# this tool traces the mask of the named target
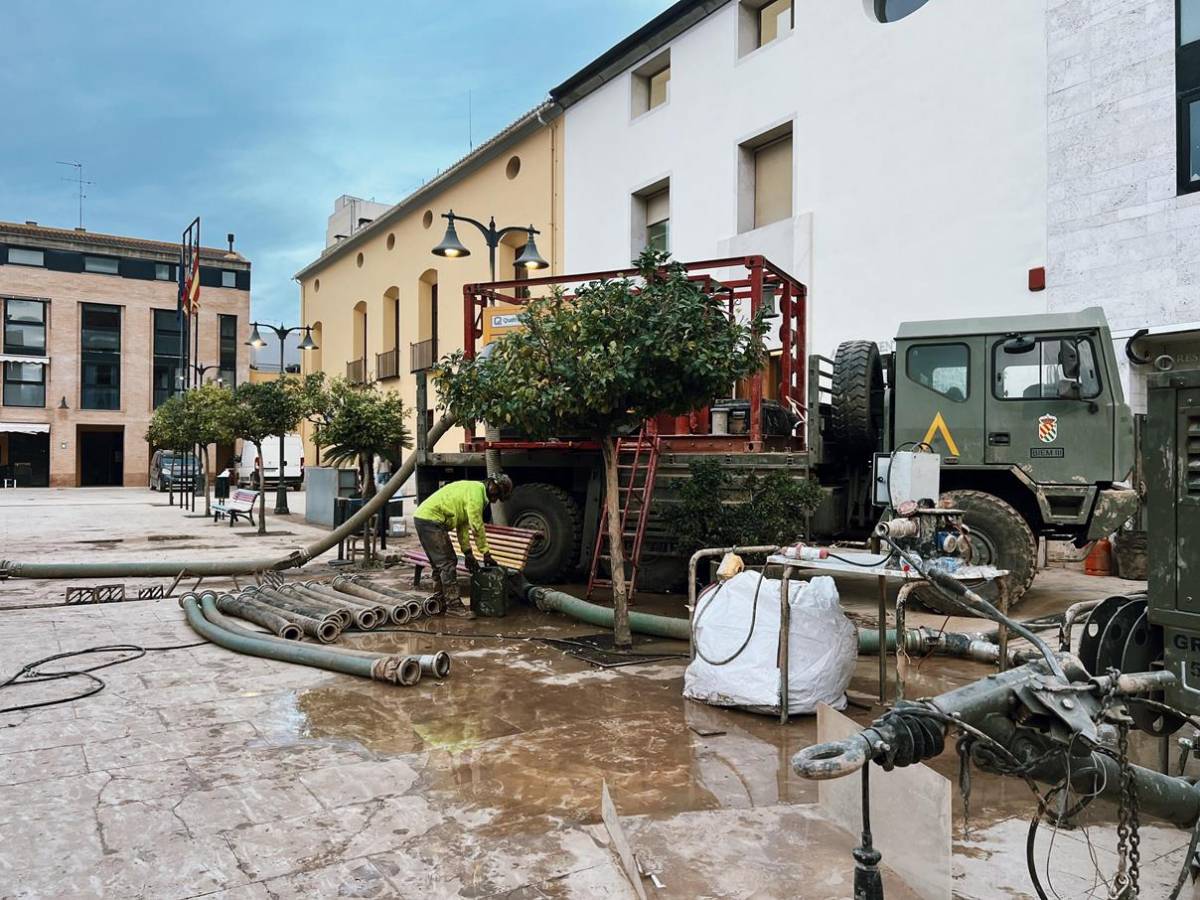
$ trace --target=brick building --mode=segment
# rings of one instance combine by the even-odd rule
[[[176,313],[178,244],[66,229],[0,222],[0,361],[3,371],[0,399],[0,475],[25,486],[147,485],[150,450],[144,434],[154,408],[183,383],[179,356],[180,328]],[[203,378],[232,385],[249,377],[250,349],[245,343],[250,305],[250,262],[232,250],[202,249],[198,364],[209,367]]]

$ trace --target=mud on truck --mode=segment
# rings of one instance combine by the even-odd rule
[[[1137,495],[1125,483],[1133,464],[1133,421],[1123,396],[1109,329],[1102,311],[904,323],[886,354],[871,340],[843,342],[832,359],[807,353],[807,287],[760,255],[687,263],[689,277],[728,300],[731,315],[769,311],[768,360],[763,370],[686,416],[661,416],[619,441],[622,525],[631,590],[672,590],[682,585],[687,565],[666,526],[665,510],[675,501],[671,483],[688,478],[691,462],[716,458],[734,479],[781,470],[796,478],[816,478],[825,500],[809,521],[796,523],[813,540],[861,540],[869,534],[881,511],[871,502],[874,455],[923,444],[942,455],[943,498],[965,511],[973,560],[1009,570],[1010,602],[1016,603],[1035,577],[1038,537],[1072,541],[1081,546],[1116,529],[1137,510]],[[447,481],[485,476],[485,451],[499,452],[502,467],[517,485],[504,510],[509,525],[542,531],[525,573],[535,583],[553,583],[588,574],[590,587],[602,579],[608,554],[602,520],[603,479],[599,446],[587,436],[569,434],[538,442],[504,429],[480,435],[471,426],[457,452],[434,452],[424,439],[424,417],[418,416],[417,494],[422,499]],[[637,277],[634,269],[464,285],[464,351],[472,357],[520,325],[519,314],[530,298],[599,279]],[[418,409],[428,389],[420,379]]]

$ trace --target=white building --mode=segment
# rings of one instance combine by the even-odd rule
[[[343,194],[335,200],[334,211],[327,219],[326,247],[347,239],[385,213],[391,208],[391,204],[378,202]]]
[[[673,6],[551,92],[565,110],[564,235],[566,272],[622,267],[647,240],[665,246],[680,260],[761,252],[810,286],[812,350],[827,353],[848,338],[888,341],[905,319],[1028,313],[1104,304],[1114,326],[1168,326],[1200,319],[1200,212],[1176,180],[1175,2],[1200,8],[1200,0],[793,0],[686,0]]]

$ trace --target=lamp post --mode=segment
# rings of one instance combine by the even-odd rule
[[[247,344],[255,349],[262,349],[266,344],[259,332],[259,328],[267,328],[277,336],[280,348],[280,380],[285,376],[284,345],[286,337],[293,332],[304,332],[304,336],[298,345],[298,349],[304,351],[318,349],[311,336],[311,327],[302,325],[286,327],[281,324],[277,326],[252,321],[252,331]],[[285,466],[285,436],[281,433],[279,437],[279,458],[277,482],[276,502],[274,513],[278,515],[289,514],[286,485],[284,480]],[[265,484],[260,484],[259,489],[265,489]]]
[[[490,218],[488,225],[469,217],[457,215],[451,210],[441,216],[449,221],[442,242],[431,250],[433,254],[448,258],[457,258],[469,256],[471,252],[460,240],[456,232],[455,221],[467,222],[475,226],[483,235],[489,250],[489,261],[491,280],[496,282],[496,251],[502,239],[509,233],[524,232],[529,236],[520,255],[515,261],[515,265],[530,270],[538,270],[548,268],[549,264],[537,251],[534,236],[541,233],[532,226],[510,226],[497,229],[494,217]]]

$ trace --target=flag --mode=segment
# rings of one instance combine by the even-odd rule
[[[199,297],[200,289],[199,266],[199,256],[198,247],[193,251],[192,260],[192,266],[189,278],[187,301],[190,315],[197,315],[199,310]]]

